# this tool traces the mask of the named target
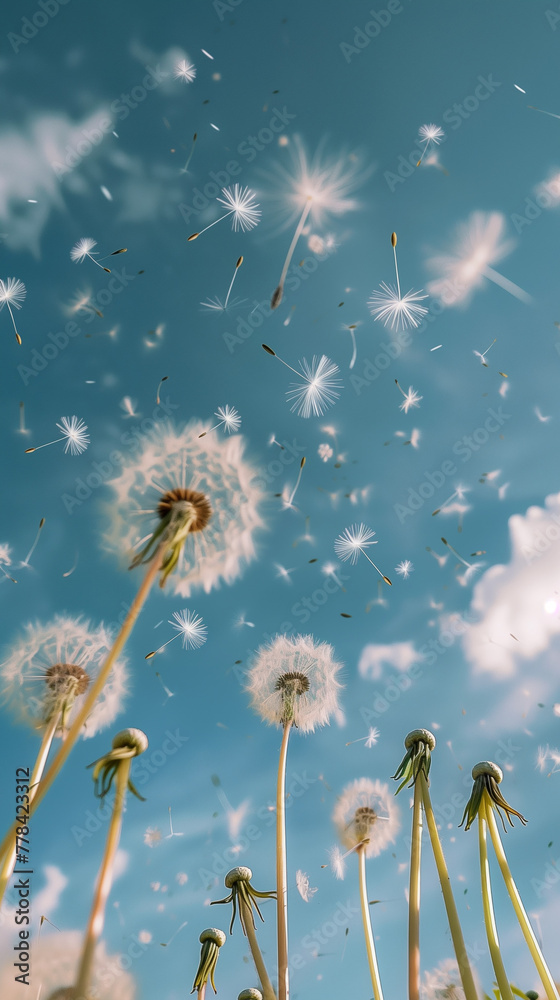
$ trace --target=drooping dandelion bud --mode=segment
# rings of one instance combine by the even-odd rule
[[[483,795],[486,791],[501,820],[505,832],[506,828],[504,818],[504,812],[510,826],[513,827],[512,815],[517,816],[524,826],[528,822],[519,812],[509,805],[501,793],[498,787],[503,778],[503,773],[500,767],[491,761],[481,761],[472,768],[472,776],[474,780],[473,790],[464,811],[460,826],[465,825],[465,831],[469,830],[479,811]]]
[[[230,935],[233,931],[233,927],[237,909],[239,907],[239,918],[244,934],[247,935],[246,922],[249,915],[254,928],[253,906],[263,922],[264,920],[256,899],[275,899],[277,894],[273,891],[265,892],[258,892],[251,884],[253,874],[251,869],[245,866],[240,866],[234,868],[227,873],[224,880],[226,888],[231,889],[230,894],[222,900],[212,901],[211,905],[231,902],[233,906],[232,918],[230,924]]]
[[[214,975],[219,955],[219,950],[226,941],[226,935],[220,929],[214,928],[207,928],[200,935],[199,940],[202,944],[200,960],[198,968],[191,993],[201,989],[209,980],[215,993],[217,992],[214,981]]]
[[[238,996],[238,1000],[264,1000],[260,991],[254,988],[249,988],[242,991]]]
[[[428,729],[417,729],[409,733],[405,739],[405,747],[407,751],[396,772],[392,777],[395,780],[402,780],[395,794],[399,793],[402,788],[410,782],[409,787],[415,784],[421,770],[427,782],[431,764],[431,751],[435,748],[436,742],[434,735]]]
[[[109,791],[116,773],[121,762],[145,752],[148,746],[148,739],[140,729],[130,728],[120,732],[113,738],[111,751],[88,766],[93,768],[93,778],[95,785],[95,793],[97,797],[104,798]],[[145,801],[129,778],[127,784],[128,789],[141,801]]]

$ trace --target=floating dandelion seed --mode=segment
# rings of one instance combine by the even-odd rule
[[[170,643],[180,636],[182,640],[183,649],[198,648],[206,642],[207,638],[207,627],[203,622],[202,617],[187,609],[177,612],[173,612],[173,619],[168,622],[176,631],[175,635],[156,650],[151,652],[145,656],[145,659],[150,659],[165,648]]]
[[[361,552],[368,561],[388,585],[392,585],[390,580],[379,569],[369,556],[366,550],[370,545],[377,544],[377,540],[373,540],[375,532],[363,523],[359,524],[355,524],[345,529],[343,533],[335,540],[334,546],[336,554],[341,561],[349,561],[355,565]]]
[[[69,450],[71,455],[78,455],[84,452],[90,444],[90,438],[87,432],[87,425],[80,419],[75,416],[70,417],[62,417],[61,422],[56,424],[57,428],[63,433],[61,437],[45,444],[31,448],[26,449],[25,453],[31,453],[62,441],[66,442],[64,450],[66,454]]]
[[[305,902],[309,902],[318,890],[310,886],[310,881],[308,875],[300,870],[296,870],[296,887],[301,897]]]
[[[360,324],[358,323],[347,325],[343,325],[342,329],[349,332],[352,340],[353,350],[351,358],[349,365],[349,369],[353,369],[356,361],[357,355],[357,346],[355,336],[355,331]]]
[[[410,573],[414,571],[414,566],[410,560],[403,560],[397,565],[396,570],[397,574],[401,575],[405,579],[409,578]]]
[[[228,307],[230,296],[237,273],[243,262],[244,258],[240,256],[237,261],[235,266],[234,273],[231,280],[225,300],[223,304],[219,298],[209,299],[201,303],[202,306],[210,311],[219,312],[226,312]],[[239,306],[245,299],[232,299],[231,305]]]
[[[347,746],[352,745],[358,742],[365,742],[365,747],[370,748],[376,745],[378,741],[380,734],[379,730],[375,727],[370,727],[368,734],[368,736],[360,738],[348,742],[344,745]]]
[[[420,141],[425,143],[424,149],[421,156],[416,165],[419,167],[430,145],[439,145],[444,137],[445,135],[444,131],[439,127],[434,124],[420,126],[419,133]]]
[[[91,238],[80,238],[70,252],[71,261],[81,263],[87,257],[103,270],[108,273],[111,273],[109,268],[107,268],[100,264],[95,258],[98,252],[92,253],[93,249],[97,244],[97,242]]]
[[[20,310],[27,293],[25,285],[21,280],[14,278],[7,278],[6,280],[0,279],[0,312],[5,305],[7,306],[11,317],[17,343],[21,346],[22,340],[16,326],[12,310],[12,306],[16,309]]]
[[[429,296],[411,290],[403,296],[401,292],[396,250],[397,239],[396,232],[391,235],[391,242],[393,250],[396,278],[396,286],[381,282],[380,291],[374,291],[367,302],[375,321],[382,320],[385,326],[389,324],[394,331],[405,330],[411,327],[417,328],[428,309],[419,303]]]
[[[288,199],[294,210],[287,225],[300,216],[284,262],[279,282],[272,296],[270,309],[276,309],[282,301],[285,280],[297,242],[301,236],[310,213],[318,220],[323,213],[342,214],[357,207],[357,203],[348,196],[361,180],[358,174],[358,160],[343,156],[329,163],[324,157],[320,146],[311,162],[307,157],[301,141],[296,137],[291,147],[294,162],[290,171],[278,166],[274,183],[277,190],[287,186],[289,192]]]
[[[252,230],[260,221],[261,211],[256,203],[254,193],[247,187],[243,188],[237,183],[232,187],[222,189],[223,198],[216,198],[219,203],[229,210],[225,214],[204,229],[189,236],[187,241],[192,241],[226,218],[232,215],[232,229],[237,232],[240,228],[243,232]]]
[[[312,416],[322,416],[329,407],[335,404],[340,395],[340,390],[343,385],[342,381],[336,377],[340,371],[337,365],[324,355],[320,357],[314,356],[310,364],[305,358],[299,361],[300,368],[299,372],[282,359],[268,345],[262,344],[263,349],[270,355],[275,357],[291,371],[304,382],[295,385],[286,392],[287,401],[291,403],[291,411],[305,418]]]
[[[490,350],[495,343],[498,338],[494,338],[488,348],[482,353],[475,350],[472,352],[480,359],[481,363],[484,367],[489,367],[485,360],[486,355]]]
[[[456,556],[463,565],[469,569],[473,569],[473,564],[468,563],[444,537],[442,537],[441,540],[446,547]]]
[[[300,467],[297,479],[294,487],[287,502],[286,506],[292,506],[293,501],[301,480],[302,475],[306,460],[305,455],[300,462]]]
[[[37,545],[43,528],[45,523],[45,518],[41,518],[37,532],[35,538],[29,551],[27,555],[20,565],[22,568],[30,565],[29,561]]]
[[[322,461],[326,462],[332,457],[334,453],[332,447],[327,443],[323,443],[318,446],[318,454]]]
[[[236,409],[226,404],[224,407],[219,407],[214,415],[219,418],[218,422],[206,431],[202,432],[198,437],[202,437],[219,427],[223,427],[228,434],[238,431],[242,421]]]
[[[151,848],[153,848],[159,845],[163,839],[162,836],[161,830],[158,828],[147,827],[144,833],[144,837],[143,838],[144,844]]]
[[[185,83],[190,83],[196,78],[196,68],[194,64],[185,59],[181,59],[174,67],[174,78],[184,80]]]
[[[8,579],[12,582],[17,583],[16,579],[10,576],[4,567],[11,565],[12,560],[11,557],[11,550],[8,544],[0,544],[0,572]]]
[[[182,173],[188,173],[188,168],[194,152],[195,146],[197,139],[197,133],[195,132],[193,136],[192,144],[190,152],[184,167],[179,171]]]
[[[526,303],[532,302],[531,297],[525,291],[495,270],[491,265],[508,255],[514,248],[513,241],[505,239],[505,217],[499,212],[488,213],[473,212],[467,221],[456,228],[456,239],[452,250],[446,254],[438,255],[428,260],[428,267],[442,276],[428,283],[427,288],[430,294],[441,299],[447,307],[467,302],[474,291],[484,285],[484,279],[489,279],[520,300]]]
[[[408,392],[404,391],[397,380],[395,378],[395,383],[399,389],[404,398],[404,402],[398,407],[406,413],[408,413],[409,409],[413,407],[419,407],[419,403],[424,398],[414,390],[412,386],[409,386]]]

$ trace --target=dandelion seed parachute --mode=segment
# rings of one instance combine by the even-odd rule
[[[7,278],[5,281],[0,278],[0,312],[5,304],[9,311],[18,345],[22,345],[22,339],[17,329],[12,311],[12,306],[19,310],[24,302],[27,293],[25,285],[21,280],[14,278]]]

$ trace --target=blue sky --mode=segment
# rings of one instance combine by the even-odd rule
[[[558,919],[556,812],[557,687],[560,485],[556,468],[560,342],[556,265],[560,203],[558,121],[527,106],[559,114],[556,68],[559,32],[555,5],[393,1],[388,5],[256,3],[131,4],[86,6],[70,0],[44,23],[39,4],[19,3],[6,15],[0,55],[0,190],[1,276],[23,280],[28,296],[15,317],[24,343],[17,347],[7,309],[1,313],[3,345],[0,403],[4,448],[1,544],[10,546],[4,566],[19,582],[1,581],[6,655],[27,621],[47,622],[60,612],[114,624],[135,593],[138,578],[101,549],[112,496],[106,481],[75,493],[119,449],[133,457],[135,436],[155,420],[158,380],[165,412],[178,424],[210,417],[226,403],[239,409],[248,456],[267,487],[255,557],[233,584],[183,598],[154,591],[127,647],[132,687],[116,725],[144,728],[156,757],[140,788],[148,801],[130,800],[122,834],[122,870],[110,896],[104,936],[109,953],[125,953],[140,931],[152,938],[131,968],[139,998],[184,996],[196,971],[199,930],[228,918],[206,905],[223,895],[224,854],[252,867],[257,889],[273,888],[273,796],[279,735],[250,712],[243,679],[252,651],[277,631],[307,632],[331,644],[344,667],[343,719],[309,737],[294,733],[287,767],[292,791],[288,822],[291,952],[304,957],[292,977],[292,994],[313,1000],[352,986],[353,996],[371,996],[357,907],[357,877],[351,862],[344,883],[321,868],[335,839],[330,817],[338,793],[357,776],[390,781],[409,730],[426,725],[436,733],[432,791],[464,931],[486,991],[493,977],[484,942],[475,831],[457,831],[473,763],[488,758],[503,764],[505,795],[531,822],[508,833],[507,853],[550,957]],[[98,806],[86,766],[109,746],[113,728],[77,746],[32,828],[37,893],[48,883],[45,914],[63,931],[84,928],[106,826],[85,830]],[[275,167],[289,167],[299,140],[308,155],[355,170],[354,209],[312,220],[296,246],[284,301],[275,313],[266,309],[296,224]],[[400,794],[401,830],[392,849],[368,866],[382,981],[388,996],[405,990],[408,793]],[[292,375],[260,349],[264,341],[291,365],[324,353],[340,367],[341,397],[323,417],[301,418],[285,402]],[[404,339],[373,319],[366,304],[375,287],[394,280],[390,235],[396,231],[402,288],[430,291],[428,319]],[[422,967],[427,970],[453,955],[432,860],[425,850]],[[366,559],[340,565],[334,594],[325,589],[324,563],[335,562],[334,540],[346,527],[362,521],[376,531],[375,560],[394,585],[386,588]],[[219,217],[214,188],[237,182],[254,190],[263,218],[251,232],[235,232],[227,220],[189,244],[186,237]],[[38,737],[16,723],[7,703],[2,709],[4,821],[11,817],[12,768],[32,762]],[[496,906],[508,974],[527,990],[536,978],[496,873]],[[204,617],[209,639],[198,651],[171,647],[154,661],[143,657],[172,632],[166,620],[186,606]],[[443,277],[440,258],[460,254],[461,233],[470,235],[478,283],[445,300],[432,283]],[[217,979],[224,997],[255,983],[238,928],[220,956]],[[56,422],[74,413],[86,422],[92,443],[81,456],[65,455],[62,444],[25,456],[24,449],[57,438]],[[90,261],[72,263],[70,247],[89,235],[104,253],[126,246],[108,276]],[[232,294],[243,300],[223,315],[202,310],[201,301],[226,294],[239,255],[244,255]],[[429,122],[443,127],[445,138],[417,169],[418,129]],[[267,903],[262,948],[274,964],[274,912]],[[295,870],[306,871],[318,892],[305,904],[295,890]],[[403,413],[396,381],[422,395],[420,406]],[[302,455],[307,460],[292,510],[275,495],[294,487]],[[178,836],[147,847],[146,828],[169,833],[168,807]],[[173,78],[173,69],[185,57],[197,66],[193,82]],[[103,314],[68,311],[78,292]],[[21,567],[42,517],[46,522],[29,567]],[[478,569],[467,577],[441,536]],[[223,794],[242,818],[231,837]],[[13,946],[10,913],[2,926],[4,954]],[[371,750],[358,741],[372,725],[381,733]],[[350,324],[356,326],[357,358],[351,370]],[[415,567],[407,580],[394,570],[405,559]],[[452,494],[465,486],[462,521]],[[317,450],[327,442],[335,451],[325,463]],[[189,173],[181,173],[197,132]]]

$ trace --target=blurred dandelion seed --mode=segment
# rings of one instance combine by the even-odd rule
[[[419,137],[420,141],[425,143],[424,149],[421,156],[416,165],[419,167],[430,145],[439,145],[444,137],[445,135],[444,130],[434,124],[420,126],[419,133]]]
[[[397,565],[396,570],[397,574],[401,575],[403,579],[407,579],[414,570],[414,566],[410,560],[403,560]]]
[[[41,518],[37,532],[35,538],[29,551],[25,559],[20,563],[21,568],[29,566],[29,562],[32,555],[37,545],[43,528],[45,524],[45,518]]]
[[[378,542],[373,540],[375,532],[363,523],[359,524],[355,524],[345,529],[343,533],[335,540],[334,546],[336,554],[341,561],[349,561],[355,566],[360,554],[363,554],[377,572],[388,585],[392,585],[390,579],[384,575],[368,555],[366,548]]]
[[[250,231],[260,222],[261,210],[256,202],[254,193],[247,187],[243,188],[237,183],[232,187],[222,189],[223,198],[215,199],[229,211],[202,230],[190,235],[187,241],[191,242],[217,224],[232,215],[232,231]]]
[[[301,479],[306,460],[305,456],[301,458],[300,467],[297,479],[294,487],[290,495],[288,502],[288,506],[292,505],[295,495],[300,484]]]
[[[109,268],[102,266],[95,258],[99,252],[92,253],[95,246],[97,246],[97,242],[91,238],[82,238],[71,248],[70,255],[72,262],[82,263],[86,257],[90,259],[95,264],[107,273],[111,273]]]
[[[196,68],[194,64],[185,59],[181,59],[174,67],[174,75],[175,79],[180,79],[187,83],[192,82],[196,76]]]
[[[351,359],[349,365],[349,369],[353,369],[356,361],[357,355],[357,345],[356,343],[355,332],[360,323],[356,323],[348,325],[343,325],[342,329],[349,332],[351,337],[353,348]]]
[[[170,838],[183,836],[185,834],[182,832],[175,832],[173,828],[172,816],[171,809],[171,805],[168,808],[169,817],[170,833],[166,835],[165,839],[170,839]]]
[[[184,167],[179,171],[182,173],[188,173],[188,168],[194,152],[195,146],[197,139],[197,133],[195,132],[193,136],[192,144],[190,152]]]
[[[219,427],[223,427],[226,432],[230,434],[238,431],[241,425],[242,419],[235,408],[226,404],[224,407],[219,406],[214,415],[219,418],[218,422],[206,431],[202,432],[198,437],[202,437]]]
[[[345,744],[345,746],[353,745],[358,742],[365,742],[365,747],[370,748],[376,745],[378,741],[380,734],[379,730],[375,727],[370,727],[367,736],[350,741]]]
[[[173,613],[173,619],[167,622],[176,630],[176,634],[156,650],[151,652],[145,656],[145,659],[150,659],[165,648],[171,642],[180,637],[182,638],[183,649],[198,648],[206,642],[207,638],[207,627],[204,623],[202,617],[187,609]]]
[[[310,881],[308,875],[301,870],[296,870],[296,887],[301,897],[305,902],[309,902],[318,890],[318,889],[310,886]]]
[[[326,462],[332,457],[334,453],[332,447],[327,443],[321,443],[318,447],[318,454],[322,461]]]
[[[168,376],[163,376],[160,380],[159,384],[158,385],[156,396],[156,405],[160,405],[160,390],[163,383],[167,380],[168,380]]]
[[[241,255],[237,261],[224,303],[217,297],[201,302],[201,305],[209,311],[226,313],[231,293],[238,271],[242,264],[244,259]],[[231,306],[235,305],[238,306],[246,300],[236,298],[232,300]]]
[[[393,231],[391,238],[391,243],[393,250],[396,279],[396,286],[381,282],[380,291],[374,291],[367,302],[375,321],[382,320],[385,327],[389,324],[394,331],[406,330],[410,327],[417,328],[428,309],[420,304],[429,295],[411,290],[403,296],[401,292],[396,250],[397,236]]]
[[[75,416],[70,417],[62,417],[61,422],[56,424],[57,428],[63,433],[61,437],[45,444],[26,449],[25,453],[31,453],[54,444],[66,441],[64,452],[76,455],[82,454],[87,448],[90,443],[90,438],[87,432],[87,425],[80,419]]]
[[[313,416],[322,416],[326,410],[338,400],[343,383],[337,376],[339,372],[339,367],[324,355],[320,357],[314,356],[310,364],[304,357],[299,363],[301,371],[299,372],[281,358],[269,346],[262,344],[263,349],[269,354],[277,359],[304,382],[295,385],[286,392],[287,401],[291,403],[291,411],[305,418]]]
[[[17,343],[21,346],[22,340],[15,323],[12,307],[19,310],[24,302],[27,293],[25,285],[21,280],[14,278],[7,278],[6,280],[0,279],[0,312],[6,304],[10,314]]]
[[[398,407],[406,413],[408,413],[409,409],[413,407],[419,407],[419,403],[424,398],[414,390],[412,386],[409,386],[408,392],[405,392],[400,385],[397,379],[395,379],[395,383],[404,398],[404,402]]]

